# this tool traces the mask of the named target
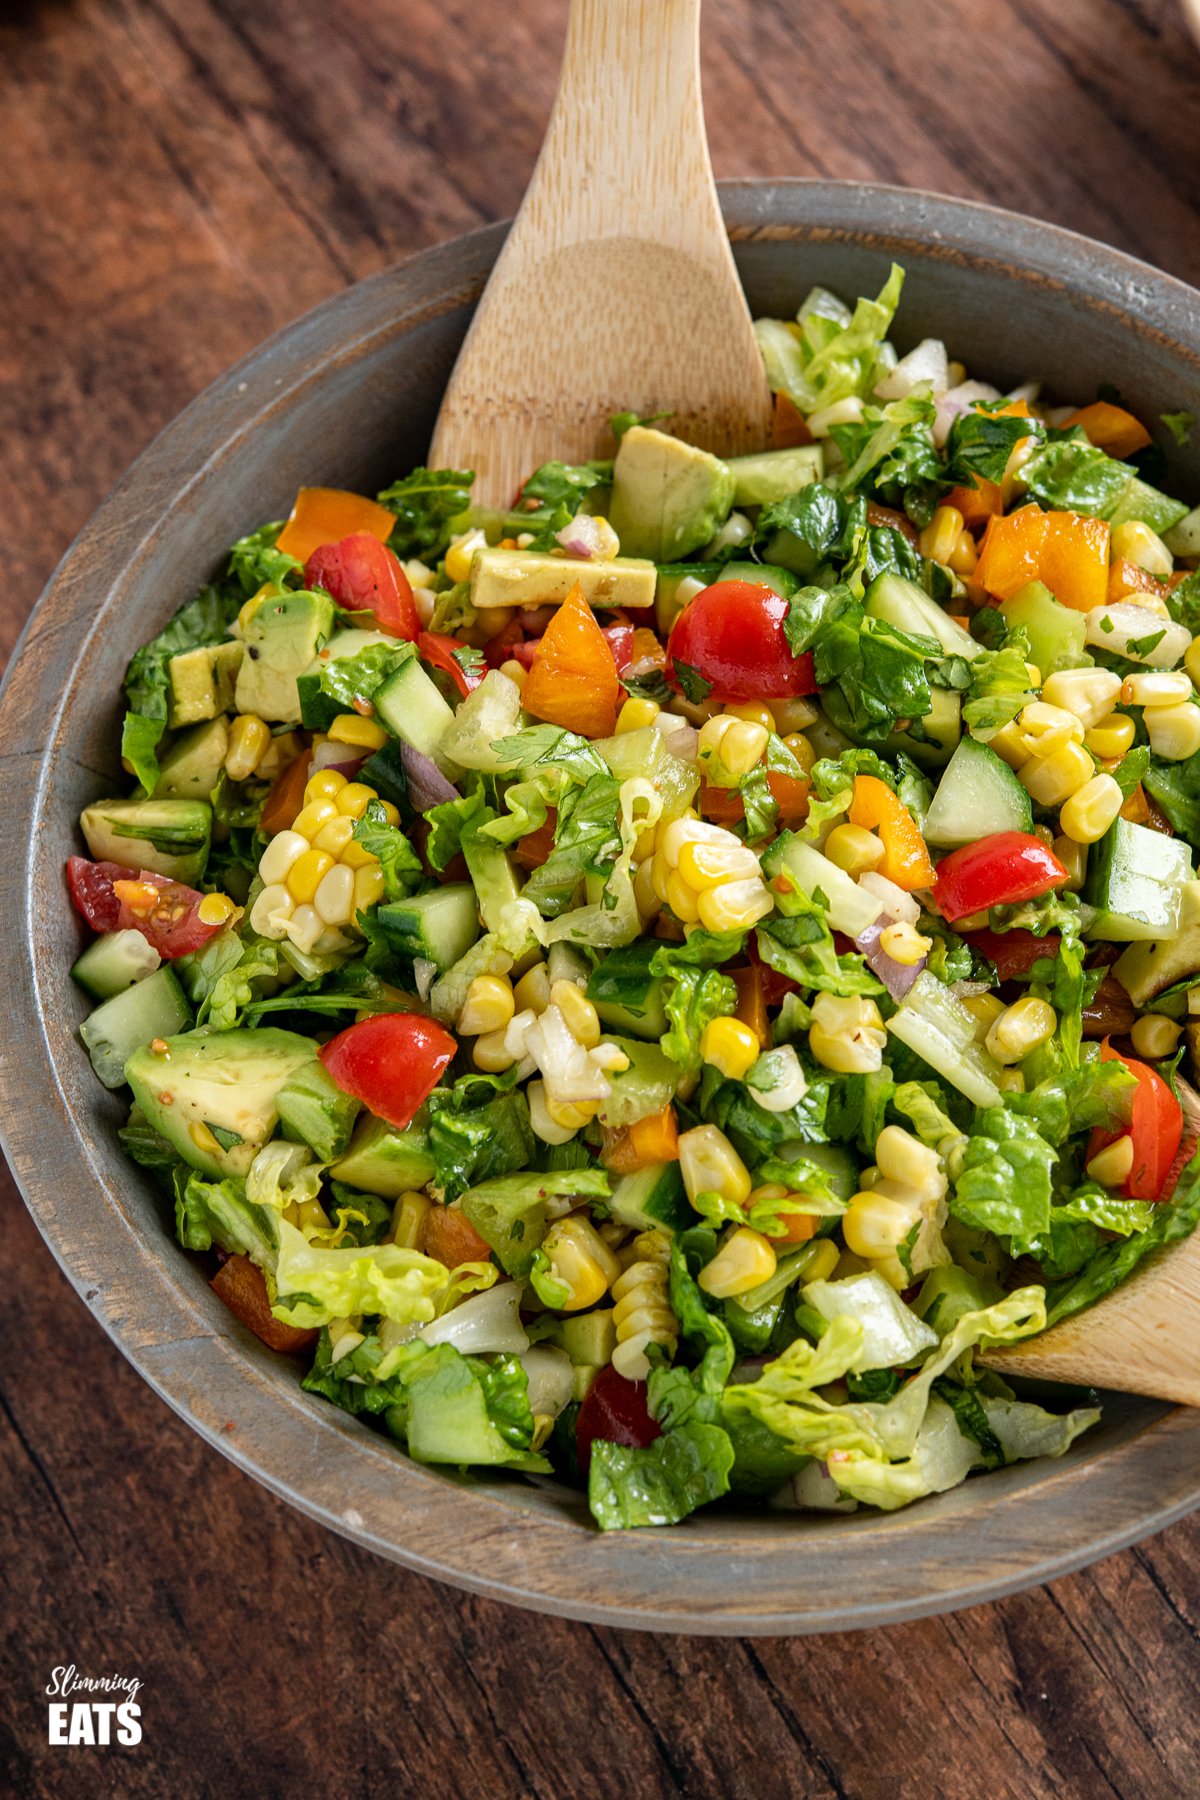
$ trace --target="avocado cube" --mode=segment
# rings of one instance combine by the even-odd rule
[[[208,800],[221,774],[228,749],[229,731],[227,720],[223,714],[197,725],[182,733],[163,757],[154,797]]]
[[[1179,919],[1183,886],[1192,876],[1191,850],[1184,842],[1119,817],[1091,851],[1083,898],[1098,911],[1084,935],[1119,942],[1147,942],[1174,935]]]
[[[214,645],[205,645],[172,657],[168,662],[169,696],[169,723],[173,728],[203,722],[233,708],[235,682],[244,652],[244,645],[233,639]]]
[[[154,1040],[160,1046],[137,1049],[126,1064],[125,1076],[148,1123],[171,1143],[186,1164],[213,1178],[245,1175],[255,1155],[276,1129],[278,1092],[295,1069],[312,1060],[312,1040],[275,1028],[237,1028],[205,1035],[190,1033]],[[217,1148],[210,1148],[217,1134]]]
[[[362,1104],[337,1086],[316,1056],[312,1061],[295,1070],[279,1090],[276,1102],[284,1137],[309,1146],[320,1162],[331,1163],[344,1156],[349,1146],[354,1125]]]
[[[306,672],[333,630],[333,603],[328,594],[298,590],[266,593],[241,628],[246,651],[238,671],[235,700],[238,712],[252,713],[266,720],[299,723],[302,714],[297,679]]]
[[[351,1139],[349,1149],[329,1170],[331,1177],[352,1187],[390,1199],[397,1199],[408,1190],[421,1188],[434,1177],[435,1167],[425,1130],[416,1122],[401,1130],[370,1114],[360,1119]]]
[[[627,556],[606,560],[566,557],[543,552],[495,547],[477,551],[472,562],[470,577],[470,604],[478,611],[501,607],[532,607],[562,603],[577,584],[591,608],[648,609],[655,601],[656,571],[652,562]]]
[[[110,861],[132,871],[146,870],[193,887],[203,874],[209,855],[212,819],[212,806],[199,800],[157,797],[143,800],[104,800],[87,807],[80,816],[80,827],[91,855],[98,861]]]
[[[717,532],[732,508],[736,481],[728,465],[710,453],[651,427],[634,426],[623,435],[614,464],[610,520],[625,553],[659,562],[675,562],[706,544]]]
[[[1188,880],[1180,888],[1177,929],[1170,935],[1159,939],[1131,944],[1114,965],[1112,973],[1125,988],[1134,1004],[1140,1008],[1168,988],[1200,971],[1200,881]]]

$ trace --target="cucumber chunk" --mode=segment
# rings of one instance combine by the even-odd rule
[[[73,977],[94,1000],[103,1001],[123,991],[157,970],[162,960],[160,954],[138,930],[128,929],[107,934],[96,939],[78,958],[71,971]]]
[[[1041,581],[1033,581],[1000,606],[1001,614],[1010,627],[1024,629],[1029,639],[1032,659],[1044,678],[1057,671],[1090,666],[1094,660],[1085,646],[1087,628],[1086,615],[1062,605]]]
[[[417,660],[413,659],[403,665],[374,692],[373,701],[376,713],[388,730],[419,753],[431,757],[451,780],[461,771],[452,763],[446,765],[439,755],[441,740],[454,718],[453,710]]]
[[[728,459],[727,467],[734,478],[734,506],[769,504],[788,498],[804,487],[822,478],[824,467],[823,444],[816,443],[778,450],[749,454]]]
[[[175,974],[165,966],[101,1003],[80,1026],[80,1035],[87,1049],[96,1075],[106,1087],[114,1089],[124,1085],[126,1062],[139,1050],[156,1038],[167,1038],[188,1028],[191,1016],[188,1004]]]
[[[461,958],[480,935],[475,892],[470,882],[450,885],[405,900],[380,905],[377,916],[378,922],[400,953],[432,962],[440,975]]]
[[[790,598],[796,591],[799,585],[799,578],[791,571],[778,565],[745,561],[730,561],[722,572],[719,580],[737,580],[768,587],[784,598]]]
[[[607,1204],[612,1217],[638,1232],[658,1227],[673,1233],[685,1230],[697,1221],[687,1200],[679,1164],[675,1162],[651,1166],[617,1180]]]
[[[1146,942],[1172,936],[1178,927],[1183,884],[1192,877],[1191,851],[1184,842],[1119,817],[1092,848],[1083,898],[1097,911],[1084,936],[1119,942]]]
[[[810,897],[823,894],[829,923],[833,929],[856,938],[878,919],[883,910],[882,902],[814,847],[795,834],[784,833],[772,844],[763,858],[763,870],[771,878],[784,871],[792,876],[799,888]]]
[[[1032,830],[1032,810],[1029,796],[1013,771],[989,748],[968,736],[961,740],[944,771],[925,818],[924,835],[929,844],[946,848],[958,847],[1003,832]]]
[[[867,591],[866,610],[869,616],[885,621],[908,633],[935,638],[947,655],[960,655],[972,661],[982,653],[982,647],[933,600],[912,582],[900,576],[884,573],[876,577]]]

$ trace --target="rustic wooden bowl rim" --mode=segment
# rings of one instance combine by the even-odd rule
[[[321,1523],[399,1563],[489,1596],[560,1615],[629,1627],[722,1634],[786,1634],[884,1624],[987,1600],[1070,1571],[1156,1531],[1200,1504],[1200,1413],[1114,1399],[1105,1440],[1094,1451],[1085,1437],[1065,1460],[1006,1469],[896,1515],[797,1519],[761,1511],[705,1512],[675,1530],[600,1535],[588,1525],[580,1500],[549,1483],[465,1477],[415,1466],[394,1446],[300,1389],[292,1371],[231,1324],[197,1272],[166,1237],[152,1239],[136,1228],[126,1195],[141,1179],[94,1127],[85,1084],[53,1054],[45,972],[61,963],[64,946],[40,931],[32,846],[55,821],[56,772],[68,759],[65,698],[94,633],[112,627],[122,584],[221,455],[267,423],[293,392],[364,354],[372,343],[474,300],[504,236],[497,225],[425,252],[336,296],[270,340],[202,394],[146,450],[70,548],[23,632],[0,696],[6,855],[0,873],[6,918],[0,972],[11,1021],[0,1061],[4,1145],[28,1206],[65,1274],[120,1349],[169,1405],[240,1468]],[[854,183],[780,181],[725,183],[721,195],[734,244],[852,242],[1052,287],[1080,307],[1115,314],[1194,378],[1200,366],[1200,299],[1192,289],[1113,250],[1049,225],[935,194]]]

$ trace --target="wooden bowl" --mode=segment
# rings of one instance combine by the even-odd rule
[[[896,1515],[801,1517],[762,1510],[707,1510],[677,1529],[603,1535],[591,1527],[582,1497],[546,1481],[468,1476],[412,1465],[397,1446],[298,1387],[298,1369],[241,1330],[173,1240],[165,1207],[116,1141],[124,1103],[98,1088],[75,1031],[86,1009],[67,972],[81,934],[61,877],[80,808],[118,782],[119,690],[126,659],[218,566],[228,543],[264,519],[286,514],[298,484],[315,480],[371,492],[422,458],[451,362],[504,233],[496,226],[430,251],[342,293],[282,332],[204,393],[147,450],[68,552],[23,635],[1,696],[4,936],[0,970],[9,1018],[0,1076],[5,1146],[29,1207],[65,1273],[117,1344],[164,1399],[222,1453],[275,1492],[336,1531],[417,1570],[517,1604],[613,1625],[708,1633],[786,1634],[880,1624],[979,1602],[1057,1576],[1160,1529],[1200,1502],[1200,1415],[1113,1396],[1100,1423],[1065,1458],[992,1473]],[[1007,385],[1035,377],[1080,403],[1110,380],[1145,419],[1183,408],[1200,415],[1200,299],[1193,290],[1114,251],[1045,224],[931,195],[846,183],[729,184],[722,200],[753,311],[788,317],[813,281],[850,296],[878,290],[894,257],[909,270],[897,340],[939,335],[976,375]],[[1172,487],[1200,490],[1200,452],[1169,449]]]

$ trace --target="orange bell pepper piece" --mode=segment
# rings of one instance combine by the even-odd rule
[[[1062,604],[1082,612],[1104,603],[1107,591],[1110,530],[1108,522],[1068,512],[1042,512],[1031,504],[1009,515],[992,517],[985,536],[974,576],[987,591],[1005,601],[1034,580],[1042,581]]]
[[[386,543],[396,523],[395,515],[375,502],[350,491],[317,487],[302,487],[278,541],[277,548],[305,562],[319,546],[338,542],[346,536],[365,532]]]
[[[930,886],[934,873],[931,858],[915,818],[886,784],[875,776],[855,776],[853,797],[849,811],[850,823],[869,830],[877,829],[885,853],[878,872],[907,892]]]
[[[1148,592],[1164,599],[1171,590],[1167,583],[1153,576],[1128,559],[1117,558],[1110,565],[1107,578],[1106,599],[1110,604],[1123,601],[1128,595],[1139,592]]]
[[[642,1169],[679,1160],[677,1120],[673,1107],[668,1105],[659,1112],[648,1115],[629,1126],[608,1133],[603,1153],[603,1161],[612,1174],[635,1173]]]
[[[621,687],[612,651],[577,583],[553,616],[535,652],[522,693],[523,707],[537,717],[587,737],[611,736],[615,729]]]
[[[1081,426],[1091,443],[1116,459],[1126,459],[1151,443],[1151,435],[1137,418],[1125,409],[1106,401],[1098,401],[1074,412],[1064,422],[1067,427]]]
[[[732,972],[738,995],[734,1016],[753,1031],[763,1049],[769,1048],[771,1044],[771,1033],[767,1015],[761,964],[754,963],[747,967]]]
[[[816,1214],[795,1213],[788,1215],[780,1215],[780,1222],[785,1228],[782,1234],[771,1238],[772,1244],[798,1244],[809,1240],[815,1235],[820,1221]]]
[[[976,579],[987,591],[1003,600],[1011,598],[1031,582],[1039,578],[1047,515],[1035,506],[1028,506],[1006,516],[997,514],[989,521],[975,572]]]
[[[513,852],[514,858],[518,865],[530,871],[539,867],[547,861],[554,847],[557,818],[557,808],[548,808],[546,821],[541,827],[519,839]]]
[[[807,445],[814,442],[813,436],[803,416],[786,395],[776,394],[774,400],[771,441],[773,450]]]
[[[233,1314],[266,1345],[275,1350],[295,1354],[309,1349],[315,1344],[318,1334],[316,1330],[297,1327],[274,1317],[264,1278],[259,1268],[243,1254],[229,1256],[209,1284]]]
[[[263,835],[269,837],[290,827],[304,805],[304,794],[311,764],[311,754],[306,750],[285,767],[272,785],[261,814],[259,828]]]
[[[808,813],[811,784],[807,779],[798,779],[783,772],[767,771],[768,788],[778,808],[780,822],[794,822],[804,819]],[[745,815],[744,803],[737,788],[723,788],[703,783],[696,803],[701,814],[705,819],[726,824],[742,820]]]
[[[983,477],[977,477],[978,485],[973,488],[959,486],[950,490],[946,497],[945,504],[958,510],[962,514],[966,528],[975,531],[986,526],[993,515],[1001,513],[1004,508],[1000,485]]]
[[[1134,823],[1145,824],[1150,818],[1150,804],[1140,781],[1133,789],[1124,802],[1120,810],[1121,817]]]

